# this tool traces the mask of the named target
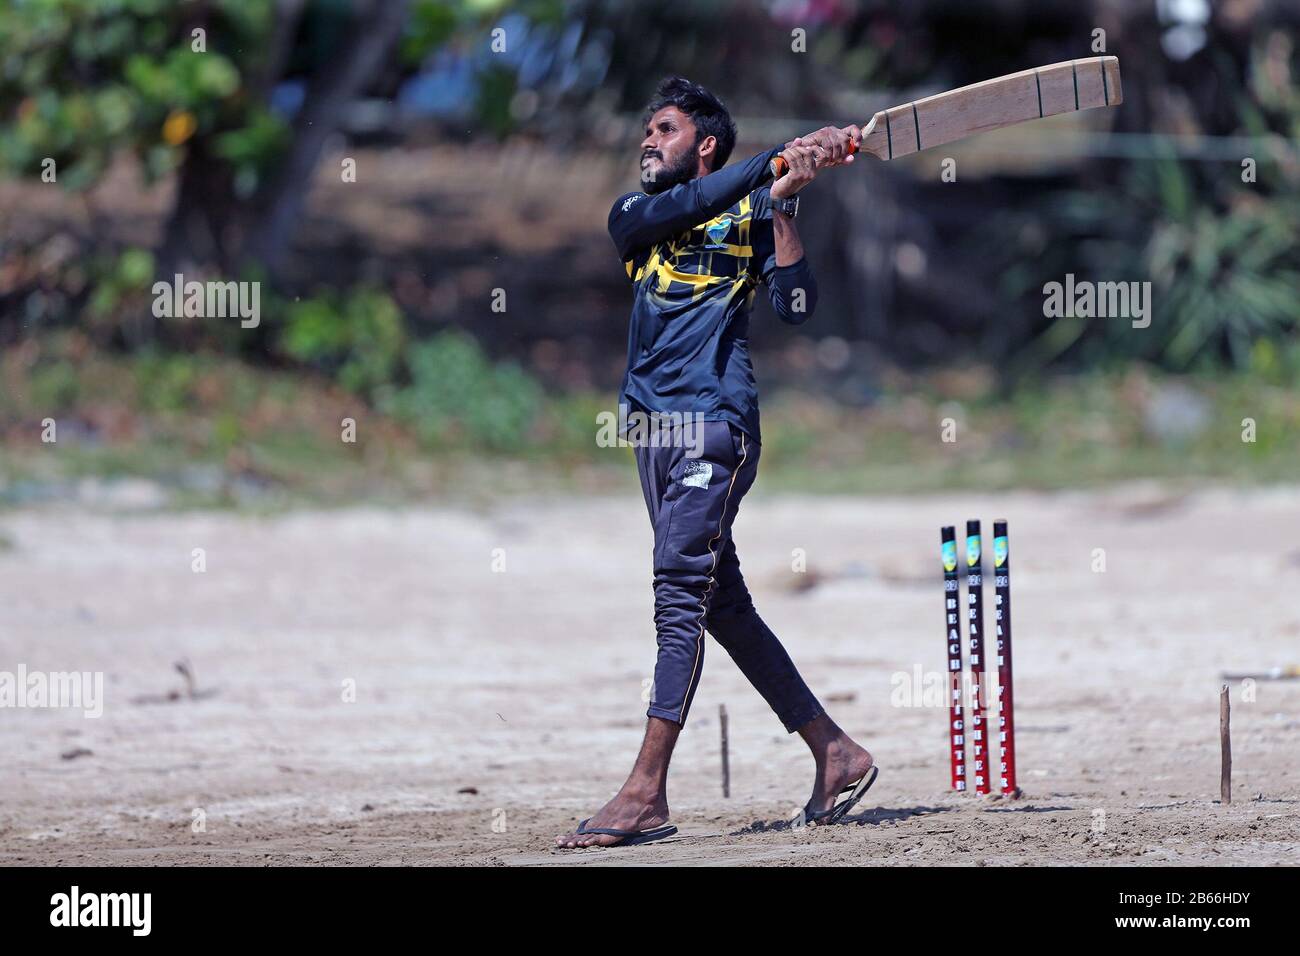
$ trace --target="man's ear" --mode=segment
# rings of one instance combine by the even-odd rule
[[[704,161],[707,168],[713,171],[713,158],[716,153],[717,147],[717,141],[715,136],[708,135],[699,143],[698,150],[700,156]]]

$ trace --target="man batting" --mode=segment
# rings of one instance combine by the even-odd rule
[[[799,732],[816,761],[813,789],[803,812],[808,823],[837,823],[860,800],[877,776],[872,756],[834,723],[804,682],[779,640],[757,614],[742,576],[731,531],[740,501],[755,481],[760,451],[758,396],[748,351],[749,315],[757,284],[764,284],[778,317],[792,325],[805,322],[816,307],[816,285],[795,226],[799,192],[824,168],[851,162],[863,132],[857,127],[823,129],[724,169],[736,140],[736,127],[720,100],[698,84],[676,77],[664,80],[647,109],[641,164],[645,192],[631,192],[613,203],[608,228],[635,292],[620,404],[664,429],[634,447],[639,476],[654,532],[653,570],[658,651],[646,733],[633,769],[617,795],[573,832],[555,840],[563,848],[641,844],[672,835],[666,789],[669,761],[702,673],[706,630],[729,654],[790,732]],[[769,163],[779,155],[789,165],[789,173],[773,183]]]

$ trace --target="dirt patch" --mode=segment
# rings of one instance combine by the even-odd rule
[[[608,799],[631,764],[643,722],[643,688],[654,662],[648,528],[640,496],[513,502],[479,510],[353,510],[258,518],[213,513],[112,515],[51,509],[10,512],[0,519],[0,596],[6,620],[0,670],[104,672],[103,717],[68,710],[0,708],[0,746],[9,757],[0,789],[0,860],[7,863],[486,864],[722,863],[727,864],[1273,864],[1293,861],[1300,838],[1300,681],[1233,684],[1234,805],[1218,805],[1218,673],[1295,663],[1300,567],[1291,557],[1300,527],[1300,492],[1203,490],[1148,509],[1159,488],[1133,487],[1097,493],[868,499],[771,497],[746,500],[736,527],[737,544],[759,608],[838,721],[874,751],[883,773],[868,798],[844,827],[796,830],[785,823],[811,786],[811,762],[715,644],[674,761],[670,793],[678,837],[628,850],[551,853],[550,839]],[[899,682],[944,668],[937,526],[975,516],[1011,520],[1019,766],[1026,799],[1015,804],[948,792],[944,710],[896,706]],[[720,798],[717,704],[730,712],[732,798]],[[790,570],[794,548],[806,552],[813,585]],[[194,548],[204,548],[205,573],[193,572]],[[193,686],[174,668],[185,660]]]

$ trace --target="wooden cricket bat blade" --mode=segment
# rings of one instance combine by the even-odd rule
[[[889,160],[981,133],[1063,113],[1119,105],[1123,99],[1118,57],[1108,55],[1061,62],[1003,76],[938,94],[878,112],[867,125],[859,150],[882,160]],[[784,160],[778,156],[771,164],[775,179],[789,171]]]
[[[1123,99],[1118,59],[1114,56],[1102,56],[1051,64],[966,86],[881,111],[873,133],[864,139],[861,149],[885,161],[985,132],[1054,115],[1088,109],[1119,105]]]

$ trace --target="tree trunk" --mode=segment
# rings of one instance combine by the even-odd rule
[[[233,265],[231,228],[234,224],[237,210],[231,170],[227,163],[209,154],[205,138],[194,138],[177,176],[177,186],[172,212],[166,225],[158,258],[160,276],[169,280],[174,273],[210,266],[226,271]]]
[[[342,109],[366,87],[379,72],[406,22],[407,0],[377,0],[357,12],[349,40],[333,63],[320,69],[311,79],[301,111],[294,124],[292,144],[279,169],[256,198],[244,258],[265,268],[273,279],[281,272],[325,143],[337,131]]]

